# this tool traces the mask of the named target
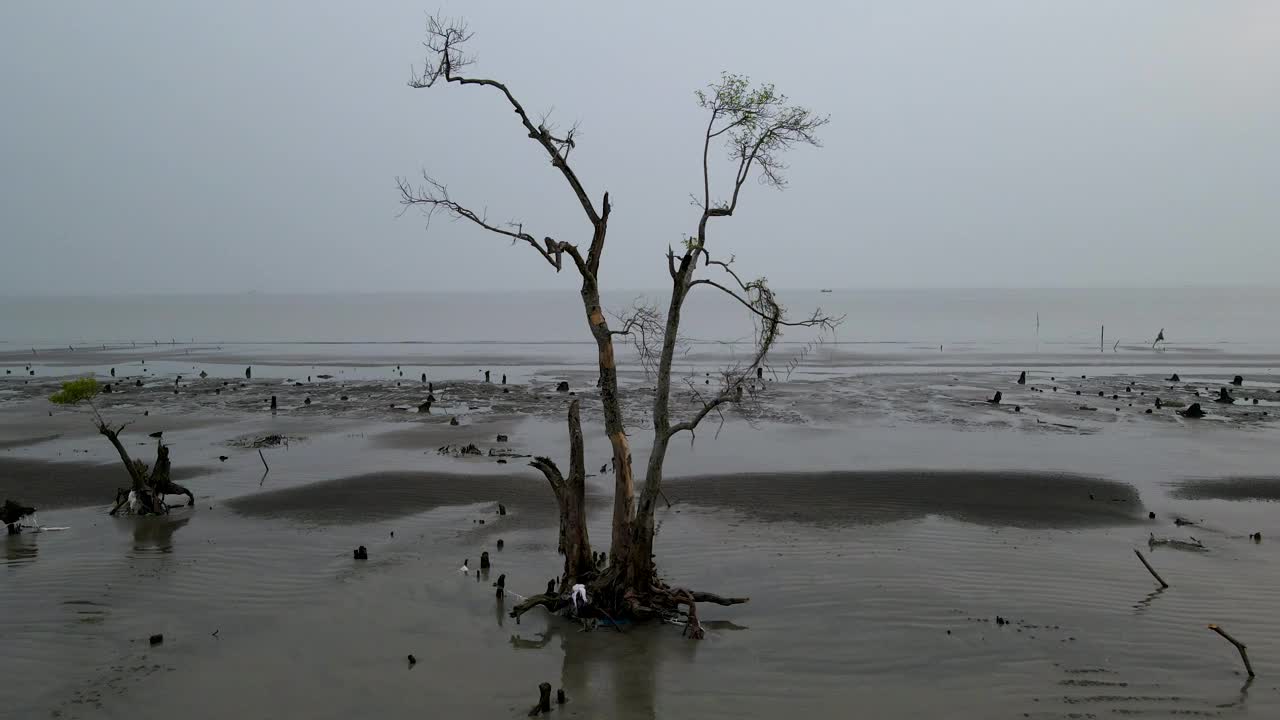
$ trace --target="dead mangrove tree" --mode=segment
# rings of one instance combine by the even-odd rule
[[[132,514],[163,514],[169,511],[164,499],[166,495],[186,495],[189,506],[194,504],[194,497],[190,490],[172,480],[168,446],[164,444],[160,431],[151,435],[156,438],[156,461],[149,467],[145,462],[131,458],[119,437],[129,423],[112,426],[102,415],[93,400],[101,391],[95,378],[83,378],[62,383],[61,389],[50,397],[52,403],[64,405],[88,404],[92,411],[95,425],[100,433],[107,438],[117,452],[131,480],[130,488],[118,488],[115,505],[109,514],[115,515],[122,511]]]
[[[702,135],[697,221],[678,250],[667,247],[665,255],[672,288],[666,307],[639,307],[620,319],[620,327],[612,328],[601,302],[601,266],[612,209],[608,192],[592,194],[569,161],[579,144],[576,126],[560,133],[544,119],[535,121],[507,84],[468,73],[477,59],[464,51],[473,35],[464,22],[432,17],[427,22],[425,65],[408,83],[417,90],[452,85],[489,91],[518,121],[522,132],[538,147],[576,200],[585,221],[581,243],[535,234],[520,223],[497,223],[450,195],[447,185],[424,172],[421,183],[398,179],[401,204],[423,210],[430,217],[440,213],[531,249],[559,273],[567,266],[579,277],[583,312],[598,351],[599,391],[606,433],[612,448],[614,496],[608,566],[592,564],[577,476],[582,467],[580,430],[575,406],[570,407],[571,472],[566,480],[546,458],[534,462],[551,484],[561,505],[561,551],[565,553],[565,568],[558,591],[534,597],[512,610],[515,616],[539,604],[558,611],[570,605],[571,587],[581,584],[589,591],[590,606],[605,614],[639,619],[686,614],[694,635],[698,635],[695,602],[732,604],[746,600],[671,588],[659,578],[653,560],[655,514],[660,496],[667,448],[676,435],[694,432],[707,417],[749,397],[759,370],[786,327],[833,328],[838,321],[818,311],[802,320],[792,322],[764,278],[744,279],[733,266],[733,255],[713,253],[712,229],[738,211],[750,179],[778,189],[786,186],[784,154],[795,146],[818,145],[817,132],[828,119],[789,101],[770,84],[753,85],[743,76],[726,73],[695,96],[707,119]],[[715,388],[689,386],[690,409],[684,418],[673,405],[672,377],[683,309],[695,290],[724,293],[740,304],[755,324],[754,346],[747,360],[720,372]],[[624,424],[613,341],[622,335],[630,338],[657,379],[652,411],[653,443],[638,498],[630,444]],[[712,151],[722,146],[727,150],[726,178],[721,176]]]

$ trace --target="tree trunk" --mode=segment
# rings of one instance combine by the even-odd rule
[[[659,492],[663,475],[663,469],[669,438],[664,434],[656,434],[654,443],[647,466],[644,487],[632,531],[632,538],[628,551],[624,576],[628,587],[649,588],[655,581],[654,551],[656,498]]]
[[[588,571],[593,571],[592,551],[588,535],[585,495],[585,474],[584,443],[579,414],[579,401],[573,400],[568,411],[568,422],[570,437],[570,471],[565,483],[561,511],[563,531],[561,540],[565,557],[564,585],[570,586]]]
[[[606,432],[612,446],[615,487],[610,554],[611,563],[620,563],[627,554],[632,534],[632,525],[635,509],[635,495],[629,441],[626,435],[618,392],[617,375],[612,337],[602,309],[598,291],[593,278],[587,277],[584,281],[581,293],[589,325],[598,347],[599,387],[604,416]]]
[[[133,491],[140,494],[145,491],[146,479],[145,473],[129,455],[118,437],[118,431],[111,428],[104,423],[99,423],[98,428],[101,434],[107,437],[117,451],[131,478]]]
[[[559,551],[565,558],[561,584],[563,590],[584,580],[589,572],[595,572],[586,519],[584,446],[579,413],[579,401],[575,399],[569,406],[568,421],[570,440],[570,471],[567,480],[552,460],[544,457],[535,458],[529,465],[540,470],[547,479],[557,500],[560,518]]]
[[[628,586],[634,588],[649,588],[654,582],[653,546],[655,537],[655,517],[656,503],[661,490],[664,463],[670,439],[670,391],[671,375],[683,304],[689,288],[688,279],[694,265],[693,256],[686,252],[674,277],[671,298],[666,318],[663,345],[659,363],[653,413],[654,439],[646,470],[645,482],[633,525],[626,559],[625,580]]]
[[[194,496],[189,490],[171,481],[171,466],[169,458],[168,447],[161,442],[157,441],[157,456],[154,465],[150,468],[144,463],[131,457],[118,437],[121,429],[113,429],[104,422],[98,421],[99,432],[107,437],[119,455],[131,479],[131,489],[145,513],[155,513],[168,512],[163,502],[165,494],[182,494],[188,497],[188,505],[194,505]],[[117,504],[110,514],[115,515],[126,502],[118,497]]]

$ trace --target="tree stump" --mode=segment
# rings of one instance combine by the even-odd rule
[[[273,394],[270,399],[270,409],[273,411],[277,410],[277,397]]]
[[[505,597],[505,587],[506,575],[502,573],[494,585],[496,588],[496,598],[501,599]]]
[[[490,567],[490,563],[489,554],[487,551],[483,551],[481,556],[480,563],[480,570],[488,570]]]
[[[557,386],[556,391],[558,392],[567,393],[569,390],[569,383],[566,381],[561,381]]]
[[[1203,418],[1205,414],[1199,403],[1192,403],[1189,407],[1177,413],[1180,415],[1187,418]]]
[[[539,700],[537,704],[530,713],[530,716],[535,716],[540,713],[549,713],[551,710],[551,695],[552,687],[550,683],[544,682],[539,685]]]
[[[1022,385],[1026,385],[1026,372],[1022,371],[1017,381],[1017,384]]]

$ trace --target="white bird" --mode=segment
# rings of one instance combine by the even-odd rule
[[[462,565],[457,572],[465,574],[470,572],[468,565],[469,560],[465,559]]]
[[[576,584],[572,586],[571,595],[571,599],[575,607],[575,611],[579,610],[581,607],[585,607],[588,603],[588,599],[585,585],[581,584]],[[579,603],[579,597],[581,600],[581,606]]]

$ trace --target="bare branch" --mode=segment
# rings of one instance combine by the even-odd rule
[[[564,477],[556,464],[550,458],[540,456],[535,458],[528,464],[532,467],[542,472],[548,481],[557,497],[566,489],[566,483]]]
[[[777,325],[784,327],[804,327],[811,328],[818,327],[829,330],[833,329],[843,321],[844,316],[835,317],[826,315],[818,307],[811,316],[801,321],[788,321],[777,318]],[[712,280],[703,278],[691,281],[690,286],[705,285],[717,288],[744,306],[760,319],[767,321],[774,321],[773,317],[769,315],[750,301],[731,289]]]
[[[460,76],[458,71],[475,63],[475,58],[464,55],[462,48],[473,35],[465,22],[447,19],[437,15],[428,19],[427,38],[424,43],[427,53],[422,72],[414,75],[408,86],[415,88],[430,88],[441,78],[450,83],[493,87],[502,93],[519,118],[529,137],[539,143],[551,158],[551,164],[559,170],[577,197],[589,220],[598,228],[608,214],[607,195],[604,209],[598,213],[579,179],[567,161],[568,152],[574,145],[573,138],[576,128],[563,138],[555,138],[543,124],[535,125],[524,108],[505,84],[491,79]],[[592,254],[592,268],[598,267],[598,257]]]
[[[732,401],[733,397],[727,393],[722,393],[721,395],[705,403],[702,408],[690,420],[673,425],[668,432],[668,436],[674,436],[680,432],[687,431],[693,432],[703,419],[713,411],[718,409],[722,405]]]
[[[403,178],[397,178],[397,185],[401,195],[401,204],[407,208],[416,206],[421,208],[429,220],[436,212],[444,212],[454,219],[466,220],[490,232],[510,238],[515,242],[524,242],[533,248],[558,271],[562,269],[562,253],[568,253],[581,271],[586,267],[576,246],[547,237],[540,243],[530,234],[524,231],[520,223],[510,222],[504,227],[493,224],[484,216],[452,200],[445,185],[424,174],[424,183],[416,188]]]
[[[655,305],[644,303],[638,298],[627,312],[610,312],[622,325],[622,330],[610,330],[611,335],[628,336],[647,377],[651,377],[655,370],[661,352],[664,336],[665,317]]]
[[[706,285],[719,289],[750,310],[756,322],[755,349],[749,363],[723,370],[721,390],[717,396],[704,402],[702,407],[691,419],[671,426],[667,434],[668,438],[680,432],[693,431],[712,412],[726,404],[740,402],[743,398],[745,382],[763,363],[780,336],[783,327],[802,327],[832,330],[844,319],[825,315],[819,308],[806,320],[790,321],[785,320],[785,310],[763,278],[745,283],[730,267],[731,261],[714,261],[702,250],[706,264],[719,267],[729,274],[743,291],[739,292],[712,280],[704,278],[688,282],[688,287]]]
[[[461,48],[474,36],[465,21],[447,18],[438,15],[428,18],[427,38],[424,42],[424,47],[428,50],[422,73],[411,73],[409,86],[415,88],[431,88],[437,80],[443,77],[448,81],[450,73],[474,64],[476,58],[463,56]]]

